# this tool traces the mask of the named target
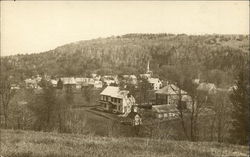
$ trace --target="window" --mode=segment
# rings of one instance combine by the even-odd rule
[[[115,99],[111,97],[111,102],[115,101],[112,99]]]
[[[118,103],[121,103],[121,99],[118,99]]]

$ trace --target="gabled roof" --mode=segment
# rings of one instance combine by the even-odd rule
[[[38,82],[34,79],[32,79],[28,78],[30,79],[25,79],[25,83],[28,84],[36,84]]]
[[[182,95],[188,94],[187,93],[187,92],[183,90],[181,90],[176,86],[172,84],[168,84],[168,85],[163,87],[163,88],[160,89],[155,92],[157,94],[163,94],[168,95],[179,94],[179,90],[180,90]]]
[[[66,78],[61,78],[61,79],[63,82],[63,84],[76,84],[76,82],[74,78],[72,77],[64,77]]]
[[[120,90],[119,87],[112,86],[108,86],[99,94],[113,97],[120,98],[124,98],[129,92],[130,91],[124,90]]]
[[[57,85],[57,82],[59,81],[52,79],[50,81],[53,85]]]
[[[134,119],[135,116],[138,115],[141,117],[141,115],[139,113],[132,111],[129,113],[128,114],[126,117],[129,118]]]
[[[76,80],[75,81],[78,83],[83,83],[85,80],[85,78],[78,77],[74,79]]]
[[[172,104],[166,104],[164,105],[156,105],[152,106],[152,110],[158,113],[164,113],[173,112],[177,112],[178,110],[176,105]]]
[[[153,84],[157,83],[161,83],[160,82],[159,78],[149,78],[148,81],[150,83],[155,83]]]

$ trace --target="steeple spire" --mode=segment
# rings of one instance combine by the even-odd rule
[[[150,61],[148,59],[147,68],[146,74],[149,74],[150,76],[150,78],[153,74],[152,70],[151,72],[150,69]]]
[[[150,71],[149,65],[150,63],[148,59],[147,68],[146,74],[147,73],[151,72]]]

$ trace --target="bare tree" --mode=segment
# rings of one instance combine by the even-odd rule
[[[222,142],[224,141],[224,137],[226,133],[228,130],[230,118],[230,113],[232,109],[229,99],[228,94],[227,92],[220,92],[215,95],[214,95],[212,99],[213,103],[213,104],[212,108],[215,113],[215,122],[216,130],[217,140],[218,142]]]
[[[1,77],[0,90],[0,95],[1,109],[3,113],[4,119],[4,127],[7,128],[8,126],[8,115],[9,105],[10,101],[14,94],[14,92],[15,91],[11,90],[11,86],[9,81],[8,80],[7,76],[3,77]]]
[[[196,89],[196,85],[191,84],[191,80],[184,80],[182,84],[178,84],[178,87],[180,87],[178,91],[178,101],[177,105],[179,113],[179,117],[181,121],[182,128],[185,135],[189,140],[194,141],[198,140],[198,126],[199,116],[207,101],[207,97],[202,93],[198,93]],[[187,95],[190,96],[191,100],[187,102],[183,101],[183,95],[181,91],[181,88],[186,90],[187,91]]]

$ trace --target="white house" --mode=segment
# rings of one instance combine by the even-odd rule
[[[57,87],[57,84],[58,80],[52,79],[50,81],[53,87]]]
[[[100,94],[100,101],[99,101],[101,106],[104,110],[116,113],[126,113],[131,111],[131,107],[135,104],[135,100],[133,96],[129,94],[129,91],[125,90],[120,90],[119,87],[109,86],[107,86]]]
[[[155,90],[159,90],[162,86],[162,82],[158,79],[160,78],[148,78],[148,81],[151,85],[154,91]]]

